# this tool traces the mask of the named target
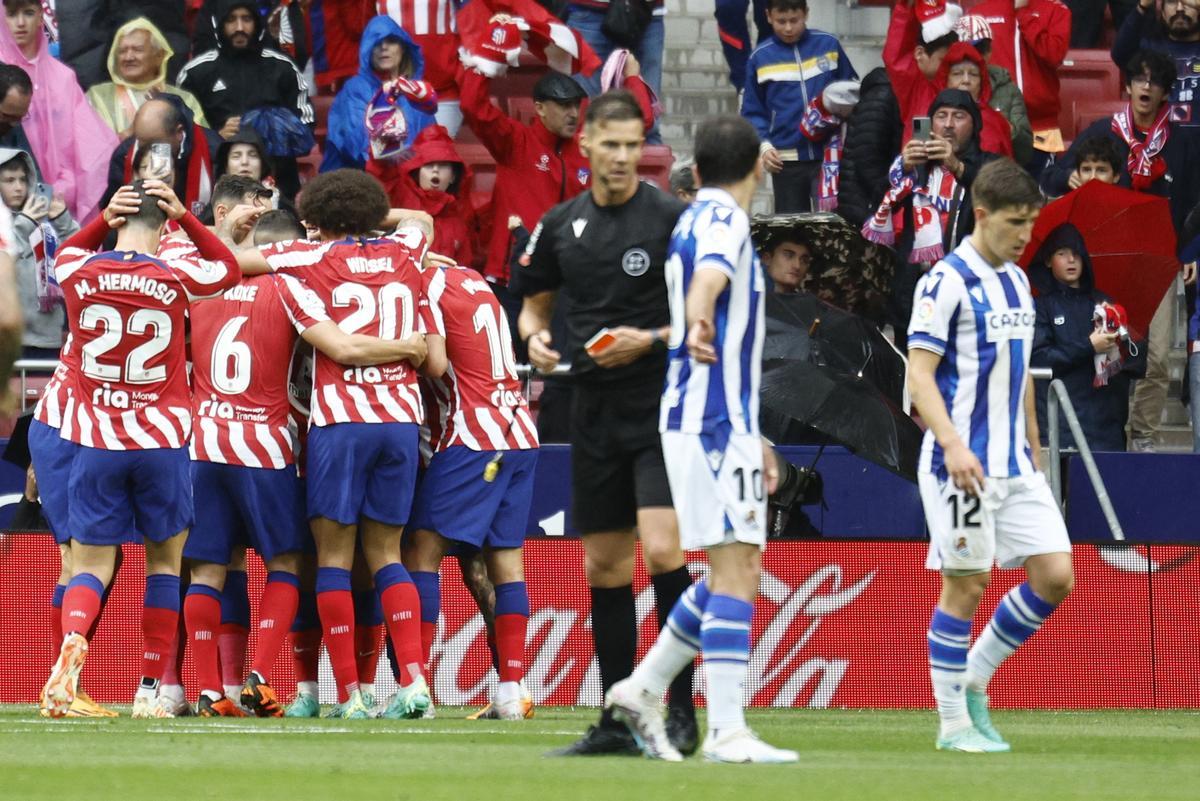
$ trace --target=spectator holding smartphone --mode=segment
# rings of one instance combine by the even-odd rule
[[[0,197],[13,216],[13,256],[17,274],[18,293],[24,320],[24,332],[22,338],[22,359],[57,359],[62,345],[65,314],[61,290],[53,278],[52,266],[56,245],[80,229],[61,198],[50,186],[38,182],[32,155],[22,150],[0,148]]]

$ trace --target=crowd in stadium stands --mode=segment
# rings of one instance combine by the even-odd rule
[[[54,278],[55,249],[98,217],[134,180],[163,180],[184,208],[236,244],[262,244],[233,212],[246,202],[283,213],[281,226],[316,234],[315,220],[301,219],[307,183],[319,174],[349,167],[378,178],[392,207],[430,215],[436,251],[480,273],[515,326],[521,253],[544,213],[592,185],[582,119],[592,97],[616,89],[627,90],[642,112],[648,142],[640,170],[687,201],[695,195],[694,175],[660,144],[665,11],[663,0],[438,0],[96,0],[73,3],[57,15],[54,0],[5,0],[0,47],[0,198],[13,220],[8,236],[23,319],[22,356],[57,359],[65,332],[63,291]],[[860,77],[836,35],[810,26],[808,0],[714,0],[720,38],[742,114],[758,130],[763,165],[772,178],[774,213],[833,211],[894,258],[894,275],[885,324],[902,347],[919,278],[972,232],[971,185],[984,164],[1014,158],[1054,199],[1095,180],[1166,198],[1182,268],[1133,354],[1093,311],[1122,294],[1098,289],[1086,238],[1073,229],[1055,230],[1028,266],[1039,296],[1033,362],[1065,378],[1089,442],[1103,450],[1154,450],[1168,393],[1168,362],[1179,285],[1193,310],[1200,193],[1200,3],[1195,0],[1111,2],[1112,28],[1105,30],[1102,0],[979,0],[963,8],[943,0],[896,0],[878,68]],[[776,291],[802,291],[820,254],[802,237],[776,240],[763,260]],[[1200,392],[1199,310],[1188,327],[1192,396]],[[222,201],[213,190],[228,175],[246,180],[231,190],[244,196]],[[379,641],[369,596],[357,616]],[[178,235],[185,225],[172,215],[165,228]],[[505,715],[528,708],[507,697]],[[225,685],[242,686],[235,669]]]

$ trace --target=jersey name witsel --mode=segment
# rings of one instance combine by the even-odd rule
[[[927,350],[943,356],[934,378],[958,435],[979,459],[987,477],[1012,477],[1035,473],[1026,435],[1025,397],[1035,324],[1035,312],[1027,276],[1011,261],[997,270],[985,261],[968,239],[919,280],[915,293],[913,314],[908,331],[908,347]],[[918,470],[945,478],[944,452],[930,431],[925,433]]]
[[[761,266],[751,242],[748,217],[725,190],[702,187],[695,203],[682,214],[671,237],[665,271],[671,314],[670,350],[665,390],[660,410],[660,432],[758,434],[761,353],[765,326],[763,299],[764,281]],[[686,347],[687,327],[684,304],[693,278],[700,269],[717,269],[730,280],[716,301],[714,318],[716,365],[699,364],[691,358]]]

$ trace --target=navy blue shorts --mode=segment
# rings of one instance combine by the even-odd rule
[[[496,451],[474,451],[464,446],[454,446],[435,455],[425,472],[415,500],[409,528],[433,531],[450,540],[480,548],[514,548],[523,546],[532,497],[537,450],[504,450],[500,469],[492,483],[484,480],[485,467],[496,455]]]
[[[406,423],[338,423],[310,429],[307,442],[307,513],[309,518],[323,517],[345,525],[356,525],[363,516],[387,525],[402,526],[409,520],[419,458],[417,425]]]
[[[28,433],[28,447],[36,476],[43,515],[48,523],[57,544],[69,543],[69,484],[74,457],[81,446],[60,436],[60,431],[35,419],[30,422]]]
[[[190,527],[193,519],[193,501],[189,454],[187,448],[116,451],[78,446],[69,484],[69,529],[73,539],[83,544],[101,546],[122,544],[138,531],[147,540],[160,543]]]
[[[265,562],[288,552],[315,552],[313,542],[304,513],[300,481],[293,466],[277,469],[254,468],[195,460],[190,467],[195,503],[195,522],[184,548],[184,556],[189,559],[220,564],[227,564],[234,548],[240,545],[252,547]]]

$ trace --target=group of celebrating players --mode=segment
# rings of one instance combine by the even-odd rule
[[[351,570],[366,568],[383,613],[399,689],[379,715],[410,719],[433,713],[425,672],[439,607],[438,566],[451,545],[441,531],[481,558],[495,591],[495,651],[499,679],[491,714],[502,719],[523,719],[531,708],[521,686],[529,605],[520,558],[539,440],[518,381],[509,328],[500,305],[479,274],[429,253],[432,221],[421,213],[390,209],[381,185],[362,171],[343,170],[321,175],[306,186],[300,210],[307,232],[286,212],[262,212],[269,190],[236,175],[222,178],[213,192],[215,231],[198,222],[164,183],[141,180],[119,191],[102,215],[62,245],[54,267],[67,299],[70,335],[29,430],[32,467],[45,516],[63,552],[59,655],[42,692],[42,713],[56,718],[80,709],[103,714],[78,688],[80,670],[124,541],[146,542],[143,676],[134,697],[133,718],[172,717],[188,709],[181,690],[167,692],[162,680],[183,646],[176,641],[181,616],[195,663],[201,716],[284,715],[269,677],[305,591],[313,591],[340,701],[332,715],[352,719],[375,716],[370,677],[360,676]],[[239,698],[227,698],[218,658],[222,590],[234,551],[249,544],[262,556],[269,574],[259,604],[258,643]],[[307,682],[301,707],[317,713],[315,683]]]
[[[382,608],[399,686],[381,716],[414,719],[433,709],[425,671],[440,603],[437,571],[453,540],[461,560],[476,551],[495,593],[472,591],[494,617],[495,717],[517,720],[531,711],[522,684],[529,605],[520,558],[539,440],[518,383],[507,319],[481,276],[429,253],[432,223],[420,213],[389,209],[382,187],[366,173],[342,170],[321,175],[306,186],[300,210],[306,228],[253,207],[262,187],[223,177],[213,197],[217,229],[238,253],[188,213],[166,185],[152,180],[121,189],[101,217],[64,244],[54,267],[67,299],[70,338],[30,429],[30,448],[46,517],[64,549],[61,650],[42,694],[45,714],[63,717],[80,699],[78,680],[121,542],[134,535],[146,541],[143,677],[134,699],[133,717],[171,717],[180,706],[162,687],[182,610],[200,688],[200,715],[284,714],[269,677],[304,590],[315,590],[322,633],[338,687],[337,717],[369,718],[374,702],[357,659],[354,566],[362,564]],[[927,426],[918,478],[932,540],[927,566],[941,572],[942,592],[927,633],[931,681],[940,717],[937,749],[995,754],[1011,748],[991,723],[987,687],[998,666],[1035,632],[1074,586],[1069,539],[1039,464],[1028,367],[1034,315],[1028,280],[1013,262],[1028,242],[1043,199],[1036,185],[1015,163],[1002,159],[982,169],[974,185],[975,232],[921,278],[910,328],[909,385]],[[664,725],[663,694],[703,654],[708,708],[704,758],[724,762],[795,762],[798,754],[760,741],[745,723],[743,694],[766,530],[766,496],[776,489],[779,462],[757,428],[766,291],[746,212],[763,174],[758,136],[740,117],[707,120],[696,135],[695,170],[703,189],[674,225],[661,273],[671,321],[658,427],[681,549],[707,551],[709,574],[681,592],[645,660],[607,689],[602,723],[564,753],[629,752],[621,742],[594,732],[620,723],[647,757],[680,762],[686,754]],[[259,641],[238,701],[226,696],[216,652],[226,567],[239,543],[254,546],[270,571],[260,603]],[[641,190],[614,167],[641,148],[641,119],[631,99],[594,102],[586,117],[600,207],[628,204]],[[973,644],[970,627],[994,565],[1025,568],[1027,580],[1007,593]],[[299,459],[288,384],[311,384],[304,459]],[[298,338],[315,348],[310,381],[288,380]],[[644,253],[622,269],[634,280],[647,273]],[[315,686],[302,678],[297,689],[316,715]],[[182,559],[191,566],[186,596],[181,605]],[[588,226],[581,216],[570,223],[576,240]],[[114,228],[116,249],[96,252]],[[305,570],[315,543],[315,578]],[[185,325],[190,324],[190,380]]]

